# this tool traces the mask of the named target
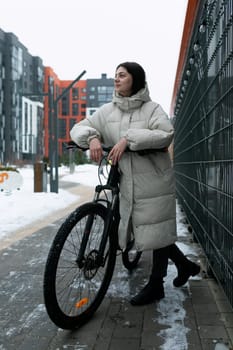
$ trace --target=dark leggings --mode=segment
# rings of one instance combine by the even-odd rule
[[[169,246],[167,247],[162,248],[154,250],[153,251],[153,259],[152,274],[153,278],[162,278],[166,276],[167,274],[168,263],[169,253]]]
[[[169,258],[174,262],[176,266],[183,266],[187,263],[187,259],[180,249],[179,249],[175,243],[164,248],[156,249],[158,250],[153,250],[153,261],[152,274],[154,278],[162,278],[166,276],[167,275],[168,261]]]

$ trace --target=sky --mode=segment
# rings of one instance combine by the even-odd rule
[[[106,73],[108,78],[113,78],[116,66],[120,63],[126,61],[135,61],[141,64],[145,70],[152,100],[161,104],[165,111],[169,113],[184,23],[188,0],[120,0],[116,1],[110,0],[48,0],[33,1],[29,0],[10,0],[1,2],[0,21],[0,28],[6,32],[13,32],[32,55],[41,57],[45,66],[50,66],[61,80],[73,80],[86,69],[86,74],[81,78],[100,78],[102,73]]]

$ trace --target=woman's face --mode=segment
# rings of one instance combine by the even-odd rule
[[[117,92],[121,95],[125,97],[127,97],[131,96],[132,92],[132,88],[133,80],[132,75],[128,73],[128,72],[125,68],[120,66],[116,71],[115,75],[115,79],[114,83],[115,91]]]

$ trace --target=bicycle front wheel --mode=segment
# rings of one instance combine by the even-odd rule
[[[101,303],[106,293],[112,277],[115,265],[117,244],[115,235],[108,234],[103,256],[99,258],[99,249],[107,219],[107,208],[98,203],[88,203],[81,206],[77,209],[68,217],[59,230],[52,244],[48,257],[45,269],[44,278],[44,297],[46,309],[51,320],[59,327],[65,329],[77,328],[89,320]],[[80,259],[80,249],[82,251]]]

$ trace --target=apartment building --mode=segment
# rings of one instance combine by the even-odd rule
[[[41,58],[31,55],[26,48],[13,33],[7,33],[0,29],[0,164],[18,164],[22,162],[31,163],[51,157],[51,148],[60,156],[64,153],[64,144],[70,140],[70,130],[74,124],[91,115],[104,103],[111,101],[114,87],[114,79],[108,77],[103,73],[100,78],[80,80],[73,84],[71,80],[60,80],[57,75],[51,67],[44,67]]]
[[[41,141],[37,136],[41,137],[41,133],[37,134],[34,124],[38,126],[42,123],[43,112],[43,64],[41,58],[31,55],[26,48],[13,33],[7,33],[0,29],[0,137],[0,163],[18,163],[25,160],[29,160],[34,161],[43,156],[43,149]],[[27,122],[27,128],[23,127],[23,121]],[[27,96],[27,101],[22,99]]]
[[[111,78],[107,78],[107,74],[103,73],[102,72],[101,78],[97,79],[87,79],[87,101],[86,116],[90,116],[91,115],[102,105],[112,100],[112,98],[114,87],[114,79]]]
[[[67,88],[73,83],[69,80],[60,80],[51,67],[45,67],[44,72],[44,91],[46,95],[45,97],[44,110],[44,135],[45,157],[49,159],[50,140],[56,137],[58,141],[58,155],[62,155],[64,151],[65,145],[70,139],[70,131],[74,124],[91,115],[102,105],[107,102],[111,101],[114,87],[114,79],[110,78],[107,78],[107,75],[103,73],[100,78],[81,80],[77,81],[70,89]],[[54,102],[67,89],[69,90],[62,97],[55,107]],[[57,132],[57,135],[53,135],[53,132]],[[54,122],[57,124],[54,126]],[[55,110],[56,116],[54,113]]]
[[[58,141],[58,154],[62,155],[65,143],[70,140],[69,132],[73,125],[86,117],[86,80],[78,80],[69,90],[68,88],[73,82],[69,80],[60,80],[51,67],[44,67],[44,92],[48,95],[45,96],[44,115],[45,135],[44,139],[45,147],[45,157],[49,157],[49,151],[51,138],[55,136]],[[62,98],[56,103],[56,100],[63,94]],[[64,90],[68,91],[63,95]],[[58,133],[55,135],[52,133]]]

